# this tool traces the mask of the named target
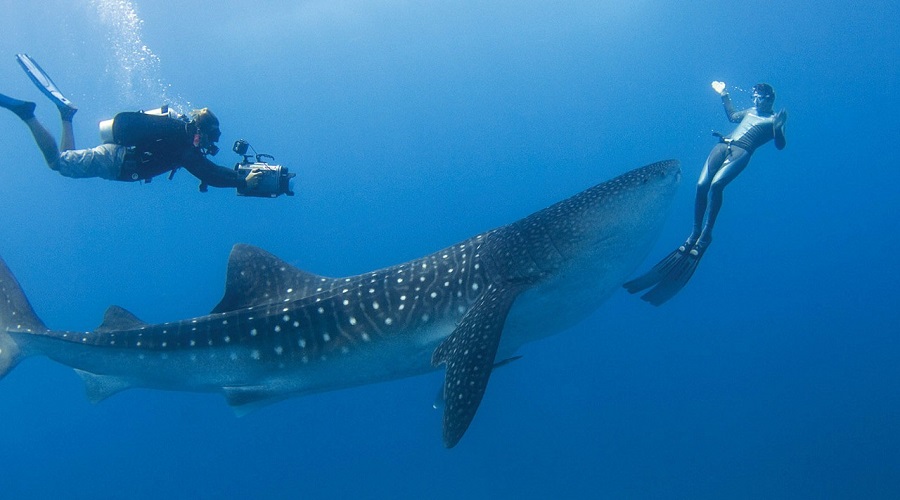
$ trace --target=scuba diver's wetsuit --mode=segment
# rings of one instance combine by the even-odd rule
[[[139,112],[124,112],[116,115],[113,120],[112,131],[115,144],[127,147],[116,180],[127,181],[148,181],[157,175],[183,167],[193,175],[201,180],[201,190],[205,190],[206,185],[217,187],[232,187],[245,188],[245,178],[232,169],[217,165],[208,159],[204,153],[193,144],[193,137],[186,127],[188,122],[180,119]]]

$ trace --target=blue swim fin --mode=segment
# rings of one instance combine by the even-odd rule
[[[60,92],[58,88],[47,74],[38,64],[38,63],[26,54],[18,54],[16,57],[19,63],[37,88],[55,103],[64,119],[70,119],[74,115],[78,108]]]

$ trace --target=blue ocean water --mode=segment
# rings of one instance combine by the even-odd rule
[[[198,193],[196,180],[185,172],[144,185],[64,178],[47,169],[26,128],[9,112],[0,113],[0,145],[4,158],[0,203],[0,254],[16,275],[38,314],[52,329],[93,329],[110,303],[123,306],[150,323],[203,315],[221,298],[228,252],[237,241],[257,245],[300,267],[324,275],[350,275],[408,260],[521,217],[633,167],[668,158],[681,159],[686,177],[648,267],[683,240],[690,229],[694,182],[718,131],[731,130],[710,81],[727,81],[737,105],[750,105],[749,88],[759,81],[771,82],[789,113],[786,150],[765,146],[728,190],[714,243],[687,289],[658,309],[619,291],[581,325],[522,349],[523,359],[495,373],[475,421],[458,447],[448,451],[440,443],[440,413],[431,408],[441,373],[294,399],[237,419],[220,396],[133,390],[92,406],[71,369],[31,357],[0,382],[0,498],[894,498],[900,495],[900,285],[897,168],[893,160],[898,134],[898,8],[894,2],[627,2],[473,2],[341,1],[178,3],[117,0],[51,1],[7,5],[0,47],[0,92],[38,102],[37,116],[58,134],[56,111],[32,86],[13,59],[18,51],[33,55],[80,108],[74,124],[79,147],[97,144],[97,123],[120,111],[160,106],[211,107],[222,121],[223,147],[241,137],[295,171],[297,197],[268,200],[236,197],[232,189]],[[225,148],[216,159],[226,165],[238,159]]]

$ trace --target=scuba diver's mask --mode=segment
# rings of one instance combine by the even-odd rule
[[[214,155],[218,154],[219,148],[215,143],[220,139],[221,133],[218,120],[212,112],[207,108],[203,108],[192,113],[192,119],[191,123],[196,127],[193,142],[194,146],[199,148],[203,154]]]

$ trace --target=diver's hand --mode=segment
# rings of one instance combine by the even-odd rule
[[[260,181],[263,174],[262,170],[258,168],[254,168],[250,172],[245,179],[246,184],[248,188],[252,189],[256,187]]]
[[[721,97],[727,94],[725,90],[726,86],[725,82],[717,81],[712,81],[711,85],[714,91],[718,93]]]
[[[773,120],[774,126],[776,128],[783,128],[786,121],[788,117],[787,109],[781,109],[775,116]]]

